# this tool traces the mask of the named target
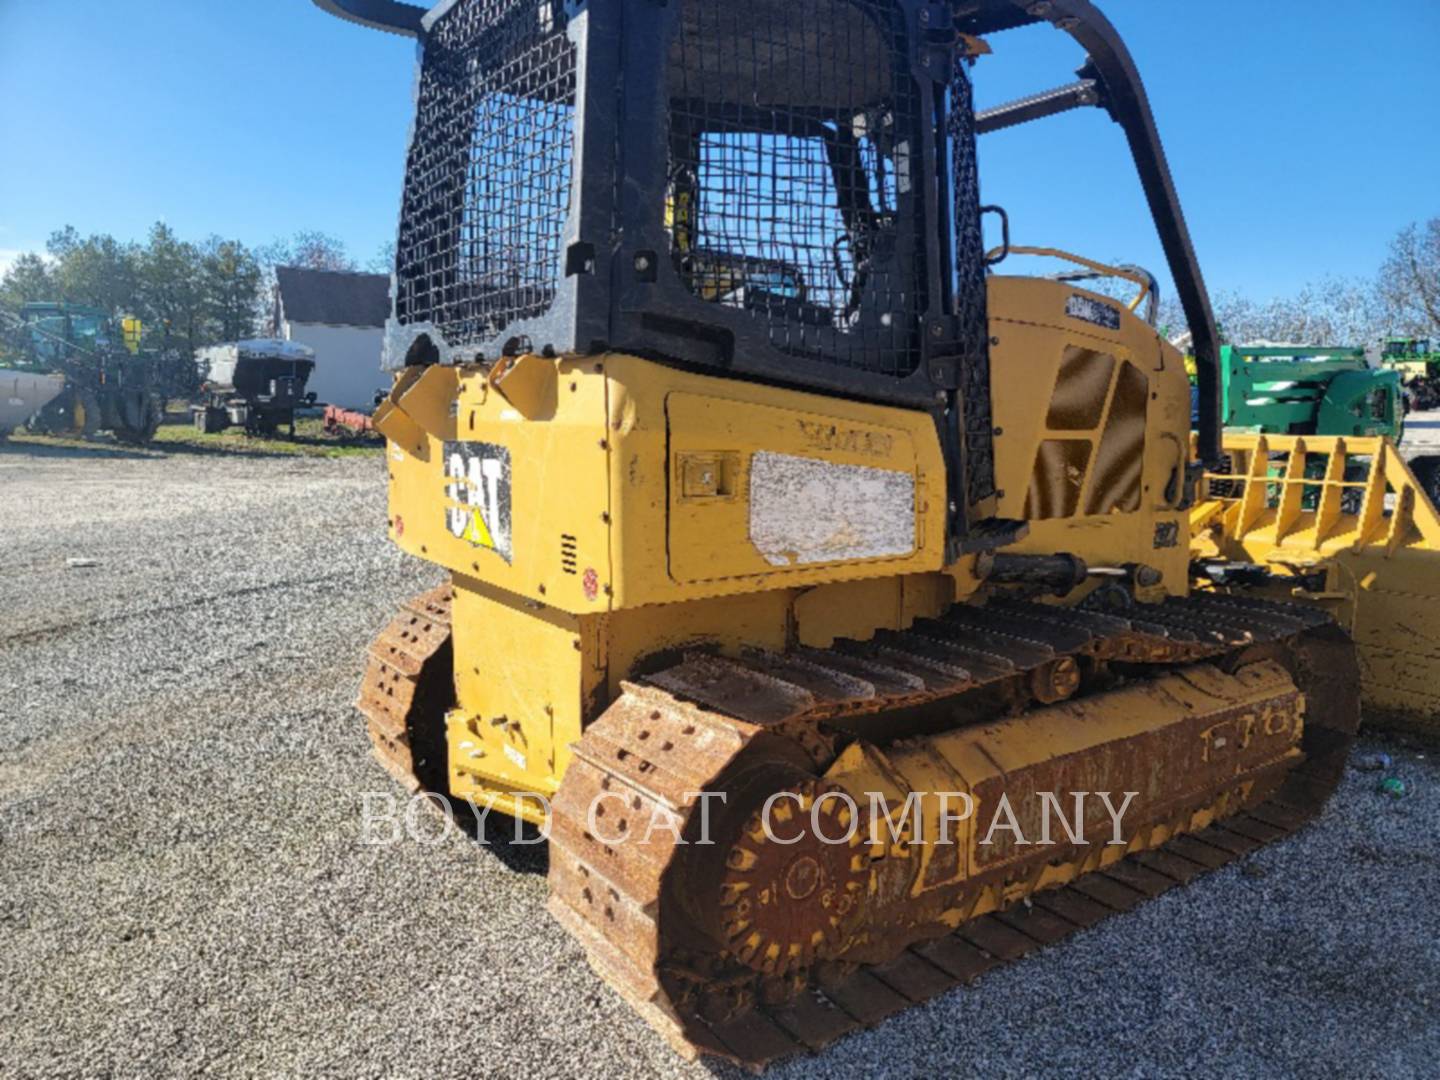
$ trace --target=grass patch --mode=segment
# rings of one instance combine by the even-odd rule
[[[265,438],[247,436],[242,429],[231,429],[219,434],[204,435],[195,428],[188,415],[173,412],[168,415],[151,443],[141,446],[120,443],[107,433],[91,439],[31,434],[22,430],[12,435],[7,445],[40,454],[129,457],[161,457],[185,454],[262,457],[314,457],[333,458],[381,455],[386,444],[379,437],[363,438],[337,437],[326,435],[319,417],[297,420],[295,439],[284,436]]]
[[[296,436],[292,439],[283,434],[275,437],[248,436],[242,429],[232,428],[222,433],[210,435],[201,434],[187,418],[181,419],[171,416],[158,431],[150,449],[165,452],[216,453],[259,456],[338,457],[377,455],[383,452],[385,442],[378,438],[331,437],[324,432],[322,420],[316,418],[299,419],[296,424]]]

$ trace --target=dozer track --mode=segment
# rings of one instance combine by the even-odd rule
[[[872,641],[731,658],[702,654],[631,684],[584,733],[552,807],[549,910],[585,948],[592,966],[684,1055],[712,1054],[752,1068],[822,1047],[1188,881],[1293,832],[1317,813],[1341,776],[1360,713],[1354,647],[1324,614],[1310,608],[1233,596],[1205,595],[1113,614],[1006,601],[957,609],[903,633],[881,632]],[[1199,778],[1144,821],[1158,841],[1144,850],[1052,847],[1035,865],[976,872],[956,891],[937,890],[919,903],[890,889],[887,904],[866,895],[875,862],[864,843],[821,852],[808,895],[827,896],[828,904],[736,917],[737,880],[789,878],[753,834],[753,818],[721,815],[710,846],[694,844],[700,792],[727,791],[742,808],[767,791],[794,790],[804,806],[832,790],[843,747],[874,746],[913,773],[938,739],[988,731],[1018,717],[1041,725],[1030,741],[1045,742],[1056,724],[1084,725],[1084,709],[1129,706],[1122,694],[1151,693],[1170,706],[1206,696],[1197,689],[1245,689],[1246,700],[1199,716],[1209,729],[1244,732],[1305,714],[1300,751],[1257,758],[1248,768],[1210,775],[1182,754],[1195,735],[1145,748],[1153,759],[1175,754],[1171,783]],[[359,701],[378,761],[410,790],[445,791],[444,713],[453,703],[449,629],[450,587],[411,599],[372,645]],[[613,835],[644,828],[658,810],[679,824],[636,843],[607,843],[591,826]],[[868,898],[875,926],[853,926]],[[766,955],[774,938],[788,941],[788,955]]]
[[[1353,645],[1323,614],[1302,607],[1235,597],[1199,596],[1113,615],[1016,602],[961,608],[903,633],[882,632],[871,642],[730,659],[704,654],[631,684],[582,737],[553,805],[549,910],[585,947],[592,966],[685,1055],[713,1054],[752,1068],[825,1045],[1221,866],[1293,831],[1316,814],[1338,782],[1360,716]],[[978,749],[1012,717],[1038,725],[1024,736],[1041,749],[1108,711],[1122,718],[1135,702],[1201,710],[1148,743],[1149,731],[1113,742],[1168,787],[1128,847],[1051,847],[1036,858],[977,868],[949,889],[896,888],[893,868],[915,877],[892,847],[888,864],[868,844],[779,848],[760,836],[754,815],[724,816],[705,847],[699,792],[728,791],[731,805],[754,807],[761,792],[791,791],[802,811],[843,785],[844,747],[871,746],[893,776],[944,772],[940,739],[967,740],[951,757]],[[1304,730],[1298,744],[1263,754],[1261,732]],[[610,842],[647,826],[658,811],[679,823],[637,842]],[[827,830],[848,820],[837,799],[826,804]],[[1207,766],[1212,749],[1229,764]],[[1202,725],[1206,753],[1194,754]]]
[[[357,704],[366,721],[374,755],[384,768],[412,794],[423,789],[443,793],[446,776],[444,714],[454,701],[450,624],[453,587],[447,584],[411,599],[370,646]]]

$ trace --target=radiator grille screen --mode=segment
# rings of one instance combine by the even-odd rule
[[[907,375],[919,364],[915,322],[924,265],[910,183],[920,105],[909,67],[903,19],[894,5],[874,0],[684,0],[678,32],[671,45],[668,66],[670,106],[667,218],[673,262],[689,292],[708,302],[745,312],[768,327],[771,342],[788,351],[887,374]]]
[[[408,165],[397,257],[397,318],[404,324],[433,323],[451,345],[481,344],[498,338],[513,321],[543,315],[554,301],[563,234],[570,207],[577,52],[567,37],[560,4],[552,0],[462,0],[438,22],[429,40],[420,86],[416,129]]]

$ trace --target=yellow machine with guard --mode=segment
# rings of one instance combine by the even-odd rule
[[[1192,552],[1197,572],[1226,593],[1278,598],[1308,604],[1330,613],[1354,638],[1358,655],[1361,693],[1367,724],[1391,727],[1432,742],[1440,738],[1440,516],[1425,489],[1389,438],[1226,434],[1221,468],[1208,474],[1199,500],[1191,511]]]
[[[1191,590],[1191,522],[1203,469],[1192,453],[1185,364],[1141,309],[1154,282],[1128,268],[1097,268],[1140,283],[1131,305],[1056,278],[1001,276],[995,264],[1026,249],[983,251],[975,136],[1081,105],[1103,105],[1125,131],[1196,340],[1205,410],[1198,457],[1220,462],[1215,336],[1208,301],[1139,78],[1112,28],[1088,2],[757,0],[741,4],[458,0],[426,13],[405,4],[317,0],[339,15],[420,38],[422,57],[386,349],[396,381],[374,424],[387,436],[392,540],[449,572],[450,585],[413,601],[374,643],[360,701],[379,759],[407,785],[496,808],[549,829],[551,912],[584,946],[595,968],[685,1054],[712,1053],[753,1066],[823,1045],[1281,837],[1313,816],[1337,781],[1359,717],[1354,646],[1326,615],[1305,606]],[[977,115],[968,77],[990,34],[1048,19],[1090,53],[1079,83]]]

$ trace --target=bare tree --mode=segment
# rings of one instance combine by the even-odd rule
[[[1440,336],[1440,216],[1422,224],[1411,224],[1393,239],[1389,254],[1381,270],[1379,289],[1391,322],[1389,333],[1423,336]]]
[[[1327,278],[1304,285],[1297,293],[1258,301],[1233,289],[1212,294],[1212,305],[1222,343],[1251,344],[1262,341],[1311,346],[1367,346],[1380,340],[1388,331],[1386,306],[1374,283],[1364,279]],[[1186,317],[1178,302],[1172,298],[1161,304],[1159,324],[1166,336],[1173,340],[1187,331]]]
[[[273,322],[276,282],[275,267],[280,266],[293,266],[312,270],[354,272],[358,267],[348,253],[343,241],[319,230],[301,230],[289,238],[280,238],[258,248],[254,252],[261,271],[260,281],[256,297],[256,318],[261,325],[269,325]]]
[[[348,253],[342,241],[323,232],[311,230],[297,233],[292,242],[292,255],[289,265],[324,271],[356,271],[358,266]]]
[[[366,269],[372,273],[389,275],[394,272],[396,256],[396,241],[390,240],[382,244],[375,254],[367,264]]]
[[[1386,321],[1383,308],[1373,283],[1362,279],[1327,278],[1305,285],[1297,294],[1275,297],[1260,304],[1234,292],[1217,294],[1214,305],[1222,339],[1234,343],[1267,341],[1316,346],[1363,346],[1378,340],[1385,333]]]
[[[283,265],[323,271],[355,271],[357,266],[346,250],[344,242],[326,233],[316,230],[301,230],[288,239],[278,239],[258,249],[257,255],[266,273],[273,273],[273,267]]]

